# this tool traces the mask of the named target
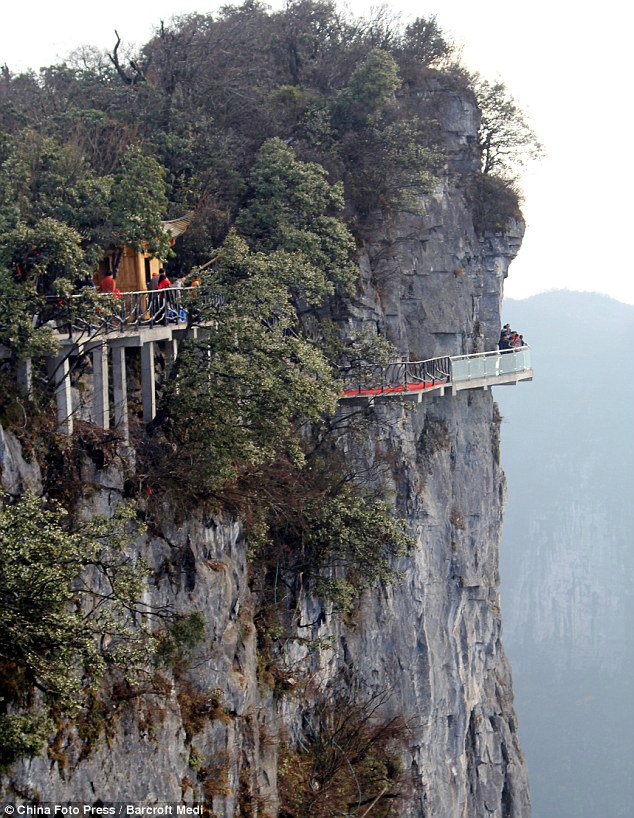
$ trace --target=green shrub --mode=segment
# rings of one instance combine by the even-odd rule
[[[39,754],[47,738],[53,729],[53,721],[40,715],[28,714],[21,715],[2,713],[0,717],[0,772],[6,772],[17,759],[24,756],[31,757]],[[0,707],[2,703],[0,698]]]
[[[124,548],[136,535],[130,510],[122,506],[112,519],[98,516],[69,529],[66,513],[60,505],[45,502],[31,494],[25,494],[18,502],[0,509],[0,596],[4,602],[0,618],[0,716],[2,720],[2,758],[5,766],[22,755],[36,754],[50,725],[50,714],[76,716],[88,697],[99,691],[106,668],[117,668],[127,677],[146,665],[155,643],[145,619],[150,612],[140,603],[146,567],[125,554]]]

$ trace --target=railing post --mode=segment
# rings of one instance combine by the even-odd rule
[[[452,396],[456,394],[456,388],[454,382],[453,362],[450,356],[448,359],[448,372],[449,374],[448,383],[451,387],[451,392]]]

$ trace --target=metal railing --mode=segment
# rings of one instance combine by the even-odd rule
[[[82,294],[76,294],[67,299],[49,295],[46,300],[46,311],[43,317],[44,322],[54,323],[59,331],[68,332],[70,338],[74,332],[122,331],[173,325],[186,325],[194,310],[198,311],[201,306],[223,306],[226,300],[220,296],[201,295],[197,288],[164,288],[160,290],[123,292],[119,295],[101,294],[100,303],[89,308],[81,308]]]
[[[201,293],[199,288],[171,288],[153,291],[137,291],[114,294],[97,294],[92,290],[67,297],[48,296],[40,322],[56,327],[60,333],[67,332],[71,340],[75,332],[92,334],[138,330],[160,326],[184,326],[197,317],[203,307],[219,308],[227,304],[226,297]],[[531,352],[528,345],[516,348],[456,356],[445,356],[419,361],[398,361],[384,365],[358,364],[340,368],[340,376],[344,383],[341,398],[368,397],[414,394],[444,386],[509,376],[531,369]],[[270,327],[276,320],[275,315],[262,320]],[[292,327],[286,332],[294,334]]]
[[[360,366],[352,368],[343,375],[344,381],[343,398],[386,396],[420,392],[441,386],[497,378],[527,371],[531,368],[530,347],[525,346],[508,350],[498,350],[461,356],[441,357],[423,361],[407,362],[397,362],[382,366]]]
[[[344,381],[343,397],[368,396],[399,394],[407,392],[417,392],[447,383],[450,379],[450,358],[446,356],[420,361],[412,361],[396,362],[381,366],[363,365],[352,367],[343,375]]]

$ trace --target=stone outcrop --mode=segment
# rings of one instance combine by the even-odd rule
[[[247,562],[240,521],[192,515],[181,522],[177,510],[164,506],[162,531],[136,544],[161,577],[148,593],[151,603],[204,612],[210,637],[191,669],[188,684],[208,692],[208,718],[194,730],[188,720],[187,686],[116,703],[105,717],[107,738],[82,754],[77,739],[63,746],[64,761],[40,758],[18,764],[4,784],[5,792],[38,799],[172,801],[199,799],[204,792],[218,816],[278,814],[277,766],[280,737],[293,740],[310,688],[295,681],[309,678],[319,690],[334,682],[385,695],[382,717],[400,716],[408,726],[399,750],[409,783],[394,807],[395,814],[420,818],[526,818],[530,812],[526,772],[517,737],[510,672],[502,647],[498,586],[498,548],[505,482],[499,466],[497,413],[489,390],[425,397],[420,404],[383,403],[367,410],[368,432],[362,445],[351,438],[341,440],[345,456],[358,462],[406,520],[417,545],[400,563],[402,580],[366,593],[352,619],[334,615],[309,595],[299,592],[295,621],[303,624],[278,652],[277,660],[288,691],[279,697],[259,679],[254,613],[257,602],[249,588]],[[477,236],[463,178],[477,168],[474,146],[478,115],[468,96],[438,87],[435,98],[448,146],[448,163],[442,183],[434,193],[421,198],[419,212],[383,214],[367,226],[367,238],[360,258],[361,284],[357,297],[336,318],[354,330],[376,326],[406,360],[492,349],[498,336],[503,279],[521,242],[523,225],[517,221],[505,233]],[[124,493],[124,475],[114,468],[91,475],[92,490],[83,501],[86,511],[109,511]],[[28,468],[8,433],[2,442],[3,474],[11,486],[26,485]]]

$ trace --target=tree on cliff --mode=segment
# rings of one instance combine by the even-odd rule
[[[168,205],[165,190],[164,170],[156,160],[134,145],[124,146],[110,174],[97,173],[76,145],[64,143],[26,127],[17,137],[6,137],[0,143],[0,317],[0,341],[9,351],[13,359],[36,357],[52,349],[50,329],[46,325],[51,317],[46,298],[56,294],[60,299],[55,317],[62,321],[71,307],[75,314],[93,315],[99,296],[86,288],[100,260],[124,244],[165,257],[170,253],[169,242],[160,224]],[[80,292],[81,298],[70,301],[67,296]],[[113,305],[100,303],[100,310],[109,310]]]
[[[130,509],[121,509],[111,520],[96,515],[90,521],[72,526],[64,509],[27,493],[12,505],[0,509],[0,597],[3,606],[0,621],[0,772],[22,755],[36,755],[54,727],[54,718],[77,717],[91,695],[99,690],[107,666],[131,677],[147,664],[155,640],[147,625],[140,622],[152,611],[141,603],[145,567],[124,552],[134,529]]]
[[[157,417],[169,447],[162,460],[165,473],[178,472],[192,495],[207,495],[238,475],[241,470],[272,460],[290,448],[299,451],[295,430],[307,421],[334,410],[338,388],[313,318],[309,329],[305,320],[338,286],[351,290],[357,270],[353,264],[354,240],[338,214],[343,207],[342,185],[327,183],[323,169],[313,163],[300,162],[292,150],[277,138],[262,145],[248,180],[244,206],[218,253],[214,267],[203,276],[200,321],[214,324],[215,330],[193,344],[179,356]],[[217,295],[223,294],[227,298],[218,306]]]
[[[329,184],[324,168],[317,164],[299,161],[294,151],[278,138],[266,141],[259,151],[247,182],[246,200],[235,221],[235,228],[253,250],[268,253],[282,251],[296,255],[297,268],[287,285],[300,290],[308,301],[321,301],[325,295],[333,293],[335,283],[350,290],[356,280],[357,270],[353,260],[355,245],[353,237],[340,215],[344,207],[343,184]]]
[[[215,329],[183,347],[169,378],[154,428],[155,475],[186,502],[230,502],[250,521],[246,530],[252,552],[258,552],[265,567],[284,555],[284,575],[302,576],[314,591],[344,609],[350,608],[363,590],[378,578],[388,582],[396,577],[390,561],[411,543],[388,506],[374,498],[360,497],[344,467],[333,462],[318,469],[310,427],[334,412],[340,389],[337,378],[337,344],[326,340],[328,330],[319,319],[319,308],[338,290],[351,292],[354,285],[353,238],[340,217],[343,201],[341,184],[330,185],[319,165],[299,161],[290,148],[277,138],[263,144],[248,180],[244,207],[218,253],[213,269],[202,276],[200,320]],[[356,343],[346,346],[347,357],[355,355]],[[367,339],[361,339],[366,354],[373,355]]]
[[[524,113],[502,82],[491,83],[477,76],[473,84],[481,114],[481,121],[478,135],[483,173],[514,179],[523,165],[530,159],[539,157],[543,151],[535,133],[528,124]]]
[[[161,220],[167,208],[163,168],[137,146],[129,146],[123,152],[117,166],[111,174],[97,174],[76,148],[28,129],[15,138],[6,140],[0,172],[0,260],[14,273],[16,280],[33,282],[40,293],[51,293],[56,279],[83,280],[90,277],[97,263],[112,247],[124,244],[164,256],[169,252],[169,242],[162,229]]]
[[[518,182],[519,172],[529,159],[538,158],[542,153],[542,147],[538,141],[535,133],[528,124],[524,113],[502,82],[492,83],[475,74],[472,78],[472,85],[481,114],[481,119],[478,137],[481,165],[481,172],[472,178],[469,188],[472,194],[474,225],[478,233],[504,230],[512,219],[521,219],[521,191]]]

